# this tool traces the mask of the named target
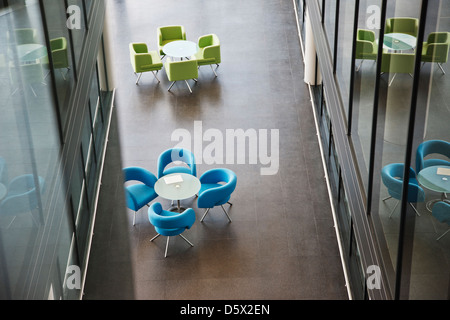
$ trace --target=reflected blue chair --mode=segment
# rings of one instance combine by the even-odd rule
[[[404,169],[404,165],[400,163],[392,163],[394,164],[389,164],[382,168],[381,175],[383,184],[387,187],[389,196],[382,200],[385,201],[391,198],[397,199],[398,201],[394,208],[390,213],[389,218],[391,217],[400,202],[402,198],[403,179]],[[416,208],[411,203],[425,202],[425,195],[424,190],[420,187],[418,182],[416,178],[416,174],[414,170],[410,167],[409,174],[408,195],[407,200],[418,216],[420,215]]]
[[[432,215],[439,221],[443,223],[447,223],[450,227],[450,203],[444,202],[445,201],[441,201],[436,203],[435,203],[432,209]],[[435,240],[439,240],[443,237],[449,232],[450,232],[450,229],[449,229]]]
[[[154,185],[157,180],[156,176],[149,171],[143,168],[139,167],[128,167],[123,169],[124,179],[124,183],[127,182],[136,181],[137,183],[129,185],[125,187],[125,194],[127,206],[130,209],[134,211],[133,224],[135,226],[136,213],[143,207],[147,205],[158,196],[154,189]]]
[[[450,159],[450,142],[442,140],[429,140],[421,143],[418,147],[416,153],[416,171],[419,172],[423,169],[431,166],[440,165],[450,166],[450,162],[446,159],[432,158],[424,159],[431,154],[442,155]]]
[[[183,173],[190,174],[196,176],[197,174],[196,169],[196,165],[194,156],[192,152],[186,149],[180,148],[171,148],[161,153],[158,159],[157,167],[158,177],[159,178],[172,173]],[[176,164],[174,166],[168,167],[172,163],[180,161],[187,165],[187,166],[180,165]]]
[[[237,176],[233,171],[223,168],[216,168],[205,172],[200,178],[201,186],[198,196],[197,203],[198,207],[206,209],[201,221],[202,222],[210,210],[216,206],[221,206],[227,217],[230,222],[232,221],[223,205],[227,203],[231,206],[233,204],[229,202],[230,198],[236,187],[237,181]]]
[[[196,218],[195,215],[195,211],[191,208],[188,209],[180,213],[171,211],[163,210],[162,205],[158,202],[154,202],[148,210],[148,217],[150,222],[154,227],[158,234],[149,241],[153,241],[161,235],[166,236],[167,238],[165,253],[165,257],[167,257],[168,246],[170,237],[178,235],[182,238],[192,247],[194,245],[181,234],[187,229],[190,229],[194,223]]]
[[[8,227],[9,228],[14,221],[17,215],[29,213],[30,214],[35,225],[39,225],[39,222],[35,218],[32,211],[39,207],[39,198],[44,191],[45,185],[45,181],[43,177],[37,176],[37,177],[31,174],[26,174],[17,177],[11,180],[7,187],[7,195],[0,203],[0,212],[2,216],[14,216]],[[35,179],[37,179],[38,185],[37,189]]]

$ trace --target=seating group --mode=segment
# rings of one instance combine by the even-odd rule
[[[409,167],[409,172],[407,192],[407,201],[414,209],[417,215],[420,216],[419,212],[411,203],[425,202],[425,192],[418,182],[416,174],[427,168],[435,166],[445,166],[450,168],[450,142],[442,140],[426,140],[421,143],[416,150],[415,161],[415,170]],[[402,197],[405,167],[403,163],[391,163],[383,167],[381,173],[382,182],[387,188],[389,196],[383,199],[383,202],[391,198],[398,199],[397,203],[390,213],[389,218],[391,217]],[[432,216],[436,218],[437,220],[450,226],[450,202],[445,193],[442,200],[436,201],[433,205],[431,210]],[[439,240],[450,231],[450,229],[436,239]]]
[[[157,27],[157,50],[148,50],[147,45],[142,42],[133,42],[129,44],[130,48],[130,57],[132,66],[135,74],[139,74],[136,84],[138,85],[143,72],[152,72],[159,83],[160,81],[155,74],[164,67],[168,80],[172,82],[168,90],[169,92],[177,81],[184,81],[188,87],[191,94],[193,92],[187,80],[193,79],[196,83],[198,80],[198,70],[200,66],[209,65],[217,78],[217,74],[213,67],[214,63],[218,67],[221,62],[220,41],[216,34],[209,34],[200,36],[196,41],[198,50],[195,54],[178,61],[171,57],[167,57],[164,51],[164,46],[175,41],[186,41],[186,34],[184,26],[178,25]],[[166,63],[161,62],[166,58]]]
[[[196,214],[193,208],[189,208],[181,212],[165,210],[160,202],[149,203],[158,197],[154,187],[157,180],[174,173],[183,173],[197,177],[197,170],[194,156],[191,151],[183,148],[171,148],[161,153],[158,159],[157,166],[157,177],[146,169],[139,167],[127,167],[123,169],[125,194],[127,207],[134,212],[133,225],[135,225],[136,213],[143,207],[148,206],[148,217],[149,221],[154,227],[157,235],[150,240],[152,241],[161,235],[168,237],[166,245],[165,256],[167,256],[169,237],[179,235],[192,246],[194,245],[181,235],[186,229],[190,229],[196,220]],[[197,204],[198,208],[206,209],[200,221],[203,222],[210,210],[217,206],[221,206],[230,223],[231,218],[223,206],[228,203],[231,207],[230,198],[236,187],[237,181],[237,176],[232,170],[224,168],[215,168],[206,171],[199,178],[201,185],[197,195]]]

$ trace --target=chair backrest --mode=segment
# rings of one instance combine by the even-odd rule
[[[375,32],[371,30],[362,29],[358,29],[357,34],[357,40],[362,40],[366,41],[375,42]]]
[[[168,57],[165,66],[166,72],[169,80],[174,81],[185,80],[198,78],[198,65],[196,59],[189,60],[177,61],[173,61]]]
[[[427,40],[427,44],[434,43],[449,43],[450,39],[450,33],[448,32],[431,32],[428,37]]]
[[[392,163],[394,164],[389,164],[382,168],[381,174],[382,180],[384,184],[388,189],[389,194],[394,198],[400,200],[402,196],[403,183],[404,179],[404,165],[400,163]],[[408,196],[408,202],[421,202],[425,200],[425,195],[423,190],[416,182],[416,175],[414,170],[410,167],[409,173]]]
[[[57,38],[50,40],[50,44],[52,52],[53,64],[55,69],[62,68],[67,68],[69,65],[68,53],[67,46],[67,42],[66,38],[62,37],[58,38]]]
[[[212,169],[206,172],[201,176],[200,181],[203,184],[224,183],[217,187],[208,189],[200,194],[197,200],[198,206],[202,208],[211,208],[218,204],[221,204],[227,200],[234,191],[236,187],[237,183],[237,178],[236,174],[232,171],[228,169],[224,168],[215,168],[217,169]]]
[[[215,63],[219,63],[221,62],[220,41],[217,35],[215,34],[209,34],[207,35],[201,36],[198,40],[198,45],[200,49],[203,49],[203,58],[207,59],[209,58],[213,58],[215,59]]]
[[[433,205],[432,211],[432,215],[439,221],[447,224],[450,225],[450,204],[443,201],[439,201]]]
[[[417,18],[405,17],[396,17],[394,18],[390,18],[386,20],[386,24],[385,33],[405,33],[413,36],[417,36],[418,30],[418,26],[419,22]]]
[[[384,52],[382,55],[382,59],[381,72],[390,73],[414,73],[415,54],[409,53],[396,53]]]
[[[164,174],[164,170],[169,164],[174,162],[179,161],[183,162],[189,166],[192,175],[197,176],[195,158],[192,152],[186,149],[182,148],[172,148],[166,150],[159,155],[157,166],[157,174],[160,179]]]
[[[131,181],[138,181],[143,183],[146,185],[150,186],[154,186],[157,180],[156,176],[146,169],[141,167],[127,167],[122,170],[123,172],[124,178],[124,182]]]
[[[449,43],[431,43],[426,45],[426,49],[425,56],[430,57],[432,62],[436,62],[443,63],[447,62],[448,58],[450,44],[449,46]]]
[[[417,173],[424,168],[425,157],[432,154],[438,154],[443,155],[450,159],[450,142],[442,140],[428,140],[421,143],[418,147],[416,153],[416,167]]]
[[[159,202],[155,202],[149,207],[148,212],[148,216],[150,223],[154,226],[158,228],[165,229],[173,229],[184,228],[188,229],[191,228],[195,221],[195,211],[191,208],[186,210],[181,213],[175,212],[171,212],[163,210],[162,206]]]
[[[39,203],[39,196],[44,192],[45,184],[45,180],[39,176],[37,177],[39,186],[39,191],[36,187],[35,180],[35,176],[31,174],[27,174],[15,178],[8,184],[8,195],[0,202],[0,210],[2,214],[9,215],[15,215],[21,213],[28,212],[36,208]]]
[[[158,38],[160,45],[163,41],[172,40],[186,40],[186,36],[185,31],[183,26],[179,26],[173,25],[175,26],[169,26],[159,27],[158,30]]]
[[[37,38],[36,40],[37,34],[37,30],[32,28],[20,28],[14,30],[15,34],[15,40],[17,45],[37,43]]]

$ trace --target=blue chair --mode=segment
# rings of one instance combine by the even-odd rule
[[[127,206],[130,209],[134,211],[133,224],[135,226],[136,213],[143,207],[147,205],[158,196],[154,189],[154,184],[156,183],[157,179],[154,174],[147,170],[143,168],[139,167],[128,167],[123,169],[124,178],[124,182],[135,181],[139,182],[125,187],[125,194]]]
[[[165,257],[167,257],[167,254],[170,236],[174,236],[178,235],[186,241],[192,247],[194,245],[181,234],[187,229],[190,229],[194,223],[196,218],[195,215],[195,211],[191,208],[184,211],[182,213],[163,210],[162,205],[158,202],[154,202],[148,210],[148,216],[150,223],[154,226],[156,231],[158,234],[149,241],[152,241],[159,237],[160,235],[167,236],[167,239],[165,253]]]
[[[236,187],[237,181],[237,177],[235,173],[229,169],[219,168],[213,169],[206,172],[200,177],[201,187],[198,195],[197,204],[199,208],[205,208],[206,210],[201,220],[202,223],[211,208],[220,205],[231,223],[232,221],[223,205],[227,203],[231,206],[232,204],[229,200]]]
[[[421,143],[418,147],[416,153],[416,171],[419,172],[423,169],[427,167],[438,165],[443,165],[450,166],[450,162],[446,160],[442,159],[432,158],[425,160],[425,156],[426,157],[432,154],[439,154],[445,156],[450,159],[450,142],[442,140],[429,140]]]
[[[389,217],[390,218],[398,205],[402,197],[403,179],[404,164],[398,163],[392,163],[394,164],[389,164],[384,167],[381,172],[382,181],[388,190],[389,196],[382,201],[385,201],[392,198],[399,200],[390,214]],[[420,187],[418,182],[416,178],[416,174],[414,170],[410,167],[409,173],[408,196],[407,200],[418,216],[420,215],[416,208],[411,203],[425,202],[425,195],[424,190]]]
[[[432,215],[439,221],[443,223],[447,223],[450,227],[450,203],[444,202],[445,201],[441,201],[436,203],[435,203],[432,209]],[[449,229],[435,240],[439,240],[443,237],[449,232],[450,232],[450,229]]]
[[[181,148],[173,148],[165,151],[159,156],[157,165],[158,177],[159,178],[172,173],[183,173],[190,174],[196,176],[197,174],[196,169],[196,165],[194,156],[191,151]],[[184,162],[187,166],[178,165],[167,168],[166,167],[175,161],[179,161]]]
[[[39,225],[38,221],[34,218],[32,210],[38,208],[40,195],[44,192],[45,184],[44,178],[38,176],[38,187],[36,189],[35,176],[31,174],[25,174],[12,179],[7,188],[8,190],[6,197],[0,202],[0,211],[1,215],[14,216],[14,217],[8,227],[9,228],[14,221],[17,215],[26,213],[30,213],[35,225]]]

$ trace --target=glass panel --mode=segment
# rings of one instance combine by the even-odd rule
[[[407,139],[413,91],[412,89],[415,63],[415,48],[417,41],[417,28],[422,0],[412,1],[388,1],[386,22],[384,21],[386,32],[383,39],[383,49],[381,65],[380,90],[377,94],[379,99],[378,107],[374,178],[374,189],[372,201],[371,216],[378,228],[381,247],[388,272],[397,273],[402,273],[401,281],[408,284],[410,272],[410,262],[402,264],[405,269],[397,270],[397,257],[401,217],[402,183],[404,179]],[[411,186],[408,195],[408,202],[405,206],[407,211],[406,218],[403,226],[407,235],[414,227],[414,219],[424,214],[423,209],[421,195],[416,187]],[[412,244],[411,238],[407,237],[403,243],[404,258],[409,255]],[[406,169],[412,184],[415,180],[414,166]],[[406,45],[400,48],[397,44],[403,41]],[[411,38],[412,42],[404,41],[405,38]],[[390,20],[390,18],[398,19],[396,21]],[[405,16],[409,21],[404,21]],[[393,282],[391,288],[395,287]],[[389,41],[393,38],[394,42]]]
[[[445,234],[450,226],[443,218],[450,215],[450,206],[443,205],[442,198],[450,204],[450,176],[439,174],[435,165],[450,168],[450,90],[450,81],[448,74],[449,69],[447,64],[448,54],[450,23],[449,15],[450,11],[450,3],[446,1],[429,1],[424,36],[424,48],[422,52],[422,58],[421,79],[418,91],[418,99],[412,160],[418,177],[419,183],[425,194],[425,201],[418,206],[421,216],[416,218],[414,233],[414,244],[411,256],[412,271],[408,299],[425,299],[440,300],[449,299],[450,262],[448,258],[450,250],[450,232]],[[426,183],[427,179],[434,180],[434,186]]]
[[[63,1],[44,0],[44,5],[50,43],[52,52],[54,72],[61,119],[62,126],[64,126],[68,113],[67,106],[74,83],[74,78],[72,62],[70,35],[66,23],[66,8]]]
[[[62,270],[65,270],[69,252],[70,240],[60,236],[68,227],[69,212],[64,204],[64,189],[63,176],[60,170],[60,146],[58,120],[55,114],[54,98],[49,80],[46,74],[48,67],[47,49],[39,4],[37,1],[8,1],[10,5],[9,10],[0,10],[0,97],[1,101],[0,134],[0,219],[0,299],[44,299],[61,295],[61,285],[63,280],[57,270],[52,267],[56,260],[60,261]],[[52,291],[48,290],[51,283]]]
[[[69,16],[68,21],[70,21],[69,27],[72,39],[75,58],[75,63],[78,64],[80,60],[81,54],[83,49],[84,39],[86,31],[86,23],[84,14],[83,9],[83,4],[82,0],[67,0],[68,4],[67,13]]]
[[[330,51],[333,56],[335,41],[335,26],[336,16],[337,4],[337,0],[326,0],[324,4],[325,13],[324,20],[324,24],[326,35],[328,42]]]

